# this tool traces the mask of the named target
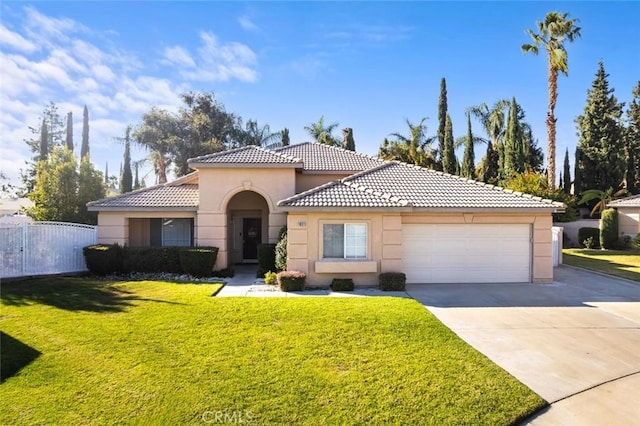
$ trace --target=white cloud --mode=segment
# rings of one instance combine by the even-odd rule
[[[6,48],[8,48],[19,51],[25,53],[31,53],[40,50],[36,43],[31,42],[19,34],[12,31],[0,23],[0,45],[2,45]]]
[[[165,58],[162,62],[170,65],[174,65],[187,67],[192,68],[196,66],[195,62],[189,54],[184,48],[177,46],[172,47],[165,48],[164,54]]]
[[[245,15],[238,18],[238,21],[240,25],[244,30],[251,31],[255,31],[259,30],[259,28],[249,17]]]

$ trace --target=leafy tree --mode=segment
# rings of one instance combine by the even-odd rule
[[[450,162],[450,158],[446,160],[448,168],[446,171],[444,165],[447,140],[445,135],[446,131],[448,113],[447,96],[446,81],[443,76],[440,83],[440,92],[438,104],[438,132],[437,130],[438,146],[439,166],[441,166],[443,171],[450,173],[455,170],[455,164]]]
[[[77,200],[78,176],[76,159],[71,151],[65,148],[55,147],[47,159],[38,162],[37,167],[35,189],[28,194],[28,198],[33,201],[34,206],[26,209],[28,215],[37,221],[55,221],[74,222],[77,217]]]
[[[89,139],[89,115],[87,106],[85,104],[83,111],[83,119],[82,140],[80,158],[82,159],[86,156],[90,156]]]
[[[326,125],[325,126],[324,120],[324,116],[321,116],[316,123],[311,123],[303,128],[311,137],[312,137],[314,141],[320,143],[333,146],[340,146],[340,143],[334,135],[333,137],[333,132],[340,124],[336,122]]]
[[[640,181],[640,168],[638,164],[640,157],[640,80],[633,89],[632,94],[633,98],[629,104],[627,111],[627,126],[624,131],[625,145],[625,153],[627,162],[626,166],[625,175],[626,186],[628,191],[634,195],[637,191],[637,186]]]
[[[134,141],[146,148],[155,171],[157,184],[163,184],[167,182],[167,172],[172,160],[171,153],[176,151],[176,144],[181,134],[179,121],[176,116],[164,110],[152,106],[151,110],[143,115],[142,124],[137,127],[133,134]]]
[[[290,144],[289,130],[286,126],[281,132],[281,146],[289,146]]]
[[[123,162],[123,170],[121,174],[120,183],[120,189],[122,193],[130,192],[133,188],[133,183],[131,167],[130,142],[131,125],[126,127],[124,140],[125,146]]]
[[[422,118],[418,124],[414,124],[407,119],[406,123],[409,129],[409,136],[402,135],[401,133],[394,133],[390,134],[397,140],[389,141],[385,138],[379,152],[379,156],[384,159],[398,160],[407,163],[429,168],[435,168],[435,160],[433,151],[430,145],[435,139],[426,137],[426,118]]]
[[[532,53],[537,55],[542,47],[547,53],[548,77],[548,109],[546,122],[548,138],[548,182],[551,189],[555,188],[555,153],[556,131],[556,119],[554,115],[558,94],[558,71],[568,76],[568,57],[564,42],[573,42],[580,34],[581,28],[576,26],[577,19],[568,19],[569,13],[547,12],[544,21],[536,21],[537,33],[530,29],[525,30],[533,40],[533,44],[524,44],[520,47],[524,53]]]
[[[342,148],[347,149],[345,150],[355,151],[355,143],[353,135],[353,131],[352,128],[346,128],[342,130],[343,137]]]
[[[628,192],[623,188],[615,192],[611,187],[605,190],[593,189],[587,190],[582,193],[582,197],[578,203],[578,205],[590,204],[592,201],[596,201],[591,211],[591,217],[597,213],[602,213],[610,202],[618,198],[625,196]]]
[[[470,115],[470,112],[467,112],[467,133],[466,138],[465,147],[461,169],[461,176],[468,178],[475,179],[475,161],[473,137]]]
[[[74,150],[73,137],[73,117],[72,112],[68,112],[67,116],[66,133],[66,145],[69,150],[72,151]]]
[[[532,171],[526,171],[522,173],[515,174],[506,184],[507,189],[561,202],[567,206],[563,213],[553,213],[553,218],[554,222],[569,222],[577,220],[578,216],[578,210],[576,207],[576,202],[574,197],[565,193],[561,188],[551,190],[548,186],[548,181],[545,175],[541,173]]]
[[[443,151],[441,151],[441,163],[442,171],[446,173],[452,174],[456,174],[457,160],[455,154],[454,138],[453,133],[451,117],[447,114],[445,120],[444,132],[443,141]]]
[[[102,182],[102,175],[94,166],[90,161],[88,155],[81,159],[78,177],[77,208],[77,216],[74,221],[82,223],[93,224],[97,224],[97,212],[88,212],[86,205],[88,202],[103,198],[105,197],[105,188]]]
[[[578,145],[580,156],[576,173],[583,188],[605,191],[609,188],[619,188],[624,178],[625,164],[623,156],[624,152],[624,141],[620,121],[622,114],[622,106],[613,94],[614,89],[609,87],[608,79],[602,61],[600,61],[594,82],[588,92],[587,101],[583,114],[576,118],[579,138]]]
[[[564,182],[563,189],[566,194],[570,194],[571,188],[571,181],[570,166],[568,148],[567,148],[565,153],[564,162]]]

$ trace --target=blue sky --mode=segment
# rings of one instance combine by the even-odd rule
[[[471,106],[514,96],[523,107],[540,146],[546,151],[545,121],[547,100],[546,58],[522,54],[520,45],[530,41],[524,31],[553,9],[580,19],[582,37],[568,47],[570,75],[559,79],[557,163],[560,168],[566,146],[572,155],[577,141],[574,118],[581,113],[600,58],[603,62],[618,100],[628,102],[640,76],[640,26],[640,2],[96,2],[2,2],[0,8],[0,168],[15,183],[19,183],[19,170],[31,155],[23,141],[49,101],[56,102],[62,115],[73,111],[75,145],[80,143],[82,108],[85,103],[90,111],[91,158],[102,171],[107,160],[111,173],[117,171],[122,160],[123,146],[113,138],[121,137],[127,124],[138,124],[142,115],[154,104],[174,111],[180,105],[179,94],[189,90],[213,92],[229,111],[270,126],[274,132],[288,126],[293,144],[309,140],[303,128],[323,115],[326,121],[353,128],[357,151],[375,155],[383,138],[394,132],[406,133],[405,118],[415,122],[427,116],[428,135],[435,135],[440,78],[446,77],[449,109],[456,138],[466,133],[465,109]],[[479,161],[485,148],[477,146],[475,160]],[[134,161],[144,157],[144,151],[134,150]],[[479,123],[474,123],[474,133],[482,133]],[[154,183],[154,176],[147,176],[147,184]]]

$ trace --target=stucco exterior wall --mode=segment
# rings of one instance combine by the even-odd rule
[[[551,237],[552,217],[549,213],[537,214],[455,213],[433,214],[399,213],[356,213],[308,212],[302,213],[290,212],[288,219],[288,269],[306,272],[308,285],[330,285],[332,278],[353,278],[355,285],[377,285],[378,274],[382,272],[402,272],[402,225],[411,223],[420,224],[462,224],[466,223],[489,224],[530,224],[532,228],[532,262],[531,269],[533,283],[553,282],[552,235]],[[322,259],[322,223],[356,222],[368,224],[368,261],[331,260],[327,261]]]
[[[627,208],[621,207],[617,208],[618,212],[619,232],[620,235],[628,235],[634,238],[639,232],[640,208]]]
[[[131,212],[109,211],[103,211],[98,214],[98,243],[105,244],[136,245],[144,238],[144,231],[140,228],[144,222],[142,219],[159,218],[194,218],[194,227],[197,227],[197,222],[196,213],[187,211],[183,212],[175,211],[135,211]],[[136,219],[133,223],[133,237],[136,241],[130,241],[130,219]],[[203,245],[198,243],[197,236],[194,236],[194,244],[199,245]]]
[[[230,218],[228,214],[228,204],[233,198],[236,210],[242,206],[235,202],[234,196],[244,191],[252,191],[263,197],[268,207],[268,212],[263,219],[263,236],[267,237],[267,242],[276,242],[280,228],[286,224],[286,213],[278,210],[276,202],[295,194],[295,170],[288,168],[281,169],[273,168],[207,168],[199,170],[199,198],[198,225],[196,229],[196,235],[200,245],[220,247],[215,269],[227,267],[232,261],[237,259],[228,252],[231,224]],[[253,210],[254,205],[246,206]]]
[[[306,173],[298,173],[296,176],[296,185],[295,189],[296,193],[300,193],[332,181],[340,180],[341,179],[352,174],[353,173],[326,174]]]

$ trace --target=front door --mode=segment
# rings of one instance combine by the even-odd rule
[[[262,226],[260,218],[243,218],[243,232],[242,236],[243,240],[243,260],[257,260],[257,248],[261,241],[261,230]]]

